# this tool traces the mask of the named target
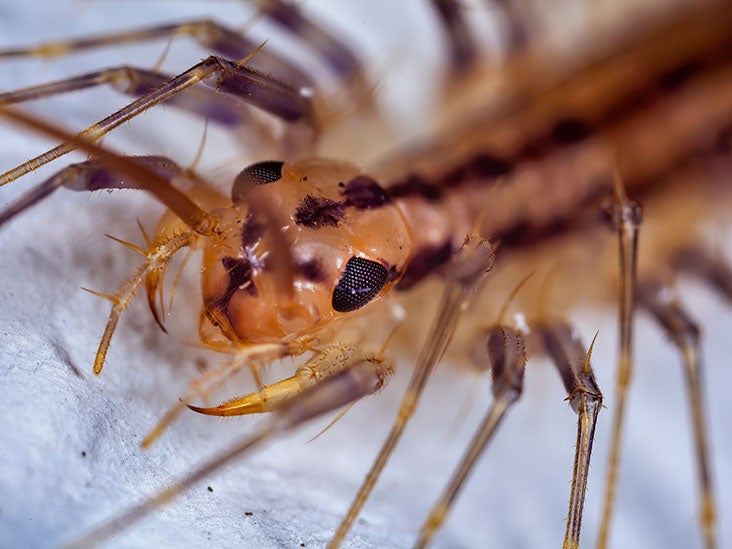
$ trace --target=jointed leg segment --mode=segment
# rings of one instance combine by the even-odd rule
[[[706,549],[713,549],[716,545],[716,506],[712,485],[709,446],[703,391],[703,367],[700,340],[700,329],[677,299],[670,299],[669,295],[673,293],[672,289],[656,280],[645,280],[638,289],[638,303],[655,318],[681,354],[684,366],[691,413],[700,493],[700,509],[699,518]]]

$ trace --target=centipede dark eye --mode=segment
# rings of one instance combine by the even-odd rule
[[[380,263],[356,257],[351,257],[348,262],[334,290],[332,298],[332,308],[338,312],[351,312],[364,306],[377,296],[387,282],[388,274],[386,268]]]
[[[252,188],[279,180],[282,176],[282,170],[283,162],[275,161],[265,161],[252,164],[241,171],[235,178],[232,188],[232,198],[233,202],[237,202],[243,199]]]

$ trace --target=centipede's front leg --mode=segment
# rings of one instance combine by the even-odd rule
[[[281,402],[255,432],[241,438],[227,449],[194,469],[167,489],[161,491],[98,527],[70,546],[78,548],[95,546],[132,525],[167,503],[192,486],[215,472],[228,466],[237,459],[275,438],[293,430],[315,418],[353,403],[380,390],[392,372],[391,366],[380,358],[368,355],[361,355],[341,364],[340,371],[316,384]]]

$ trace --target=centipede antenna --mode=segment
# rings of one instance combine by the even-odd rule
[[[680,352],[685,371],[686,383],[689,399],[698,475],[698,484],[700,492],[699,521],[705,548],[712,549],[716,547],[716,530],[717,526],[715,497],[712,486],[712,478],[709,448],[709,437],[706,431],[708,423],[705,412],[703,388],[703,365],[700,341],[701,335],[699,327],[677,299],[673,297],[673,290],[657,280],[647,280],[638,286],[638,303],[659,323],[663,330]]]
[[[373,358],[358,360],[347,369],[283,403],[257,431],[243,438],[228,449],[196,468],[170,487],[143,501],[122,514],[105,523],[69,546],[77,549],[95,546],[143,519],[155,510],[170,502],[198,482],[229,465],[235,460],[249,453],[274,437],[290,431],[319,416],[359,400],[378,391],[385,383],[392,370],[390,366]]]
[[[524,338],[519,330],[499,325],[495,325],[488,330],[488,348],[493,386],[494,400],[451,479],[441,496],[434,506],[422,527],[415,548],[425,548],[436,532],[444,522],[470,472],[492,438],[510,406],[518,400],[522,392],[525,367],[527,361]]]
[[[340,546],[370,494],[375,484],[415,410],[423,390],[434,368],[444,353],[451,339],[466,301],[480,285],[493,264],[494,253],[489,243],[480,236],[470,236],[455,257],[446,278],[445,286],[438,310],[416,364],[412,377],[402,400],[397,417],[388,435],[349,509],[328,545],[332,549]]]
[[[614,510],[620,462],[622,429],[624,422],[627,395],[633,372],[633,333],[636,285],[637,281],[637,257],[639,232],[643,213],[641,205],[628,199],[621,178],[616,168],[615,177],[615,200],[609,211],[614,226],[618,232],[620,273],[618,322],[620,335],[616,385],[616,401],[613,415],[610,454],[606,478],[604,504],[597,544],[598,549],[608,548],[610,528]]]

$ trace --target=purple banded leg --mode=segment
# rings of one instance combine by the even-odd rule
[[[185,36],[192,38],[208,51],[230,60],[241,60],[255,50],[258,45],[238,31],[211,19],[203,19],[126,31],[63,41],[49,42],[33,46],[0,50],[0,59],[32,56],[50,58],[79,51],[132,43]],[[327,70],[343,83],[349,85],[360,85],[366,82],[361,62],[351,48],[317,24],[306,17],[296,5],[278,0],[257,0],[256,3],[261,14],[294,36],[307,48],[313,51]],[[296,64],[265,48],[256,55],[249,64],[252,68],[262,71],[299,89],[305,88],[316,89],[314,80]]]
[[[71,149],[79,149],[96,157],[97,161],[102,162],[111,170],[134,182],[134,188],[148,191],[163,204],[194,232],[203,236],[208,236],[217,232],[218,218],[202,209],[184,193],[174,187],[170,181],[145,165],[132,162],[126,158],[101,147],[79,136],[75,136],[33,117],[13,110],[0,108],[0,117],[53,138],[64,140]],[[35,200],[28,200],[28,196],[32,196],[37,192],[33,190],[19,200],[27,207],[46,196],[54,187],[49,185],[50,189]],[[6,221],[23,209],[12,205],[8,208],[10,214],[0,214]],[[187,177],[194,181],[199,180],[195,174],[188,172]],[[30,169],[35,169],[31,161],[23,166],[30,164]]]
[[[479,48],[467,23],[461,2],[457,0],[431,0],[431,4],[439,17],[439,21],[447,41],[452,72],[459,75],[467,72],[474,67],[479,57]]]
[[[136,97],[142,97],[152,92],[173,78],[174,76],[155,71],[123,65],[104,69],[65,79],[0,93],[0,105],[7,105],[36,100],[107,84],[124,94]],[[228,127],[247,126],[254,124],[254,119],[237,103],[209,88],[203,87],[194,87],[187,90],[185,94],[176,95],[165,101],[164,105],[173,105],[188,111],[204,119],[211,120]]]
[[[0,213],[0,226],[8,221],[16,215],[45,198],[58,188],[63,187],[77,191],[94,191],[106,189],[146,189],[141,184],[137,183],[135,179],[127,178],[118,171],[110,168],[109,164],[101,160],[91,160],[84,162],[70,165],[47,179],[13,203]],[[154,173],[167,182],[171,183],[183,174],[183,169],[171,160],[161,156],[140,156],[125,158],[129,162],[141,166]]]
[[[261,13],[278,25],[295,36],[305,45],[314,51],[331,73],[344,83],[356,86],[365,85],[367,81],[360,61],[354,52],[343,42],[316,23],[307,18],[295,4],[288,1],[278,0],[252,0],[258,7]]]
[[[277,80],[248,68],[242,64],[230,62],[218,57],[211,56],[163,84],[152,92],[146,94],[79,133],[78,137],[85,142],[97,140],[121,124],[133,118],[151,107],[162,103],[178,95],[198,82],[204,82],[218,92],[232,96],[264,111],[292,125],[303,126],[317,135],[318,125],[313,106],[309,96]],[[0,186],[12,181],[41,166],[80,147],[68,140],[58,146],[1,175]]]
[[[62,41],[50,42],[28,47],[0,50],[0,58],[33,57],[51,58],[76,52],[124,44],[145,42],[150,40],[189,36],[209,51],[231,60],[240,60],[247,56],[257,48],[258,44],[245,37],[240,33],[212,20],[206,19],[119,32]],[[249,64],[253,68],[261,70],[298,88],[314,88],[314,82],[301,68],[264,48],[258,52]]]

